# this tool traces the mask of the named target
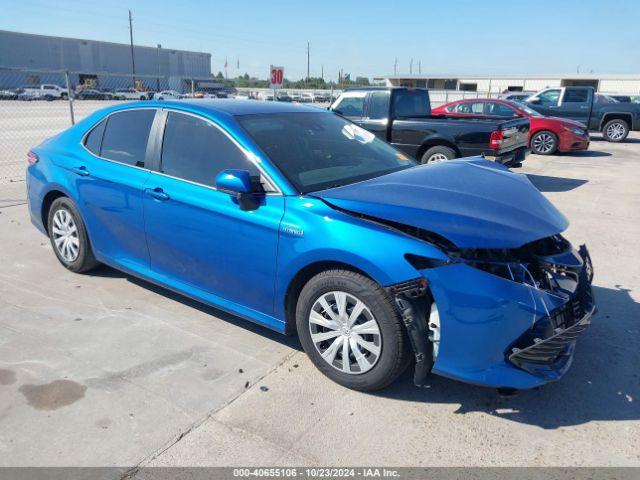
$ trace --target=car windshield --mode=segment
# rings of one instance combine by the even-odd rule
[[[415,161],[369,132],[336,115],[324,112],[310,113],[286,113],[263,115],[249,115],[236,117],[241,125],[301,194],[344,185],[376,177],[417,165]]]
[[[534,110],[522,102],[518,101],[510,100],[511,103],[516,107],[523,111],[527,114],[531,116],[539,117],[543,117],[544,115]]]

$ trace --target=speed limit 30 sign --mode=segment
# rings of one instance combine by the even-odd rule
[[[270,89],[279,89],[283,87],[284,73],[284,67],[276,66],[271,65],[270,70]]]

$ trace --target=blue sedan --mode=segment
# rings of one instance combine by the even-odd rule
[[[423,166],[367,131],[330,112],[292,104],[230,100],[131,103],[101,110],[29,152],[27,177],[30,214],[33,224],[50,238],[56,256],[64,267],[75,272],[88,272],[100,262],[283,333],[297,333],[308,356],[321,372],[345,387],[369,391],[386,387],[413,363],[415,383],[421,383],[430,372],[480,385],[518,389],[535,387],[560,378],[570,366],[578,334],[588,325],[596,307],[591,294],[592,264],[585,246],[575,250],[561,234],[569,222],[525,177],[480,157]]]

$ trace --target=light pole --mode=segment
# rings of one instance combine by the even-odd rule
[[[160,89],[160,54],[161,44],[157,44],[157,90],[159,93]]]

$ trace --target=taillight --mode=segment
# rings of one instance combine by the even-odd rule
[[[29,151],[27,154],[27,160],[28,164],[32,165],[38,163],[39,159],[38,155],[32,151]]]
[[[501,131],[495,131],[491,133],[489,146],[494,149],[498,149],[502,145],[503,139],[503,132]]]

